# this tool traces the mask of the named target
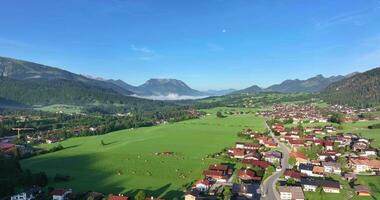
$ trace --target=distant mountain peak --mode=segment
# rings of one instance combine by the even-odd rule
[[[208,95],[204,93],[193,89],[188,86],[187,84],[180,80],[174,79],[157,78],[153,78],[148,80],[143,84],[137,87],[144,95],[149,96],[149,95],[164,96],[174,94],[182,96],[204,96]]]

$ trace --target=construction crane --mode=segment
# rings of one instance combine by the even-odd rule
[[[12,130],[17,131],[18,139],[20,139],[20,132],[23,131],[30,130],[34,130],[34,128],[12,128]]]

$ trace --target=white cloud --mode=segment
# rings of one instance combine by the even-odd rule
[[[143,96],[133,95],[133,96],[147,99],[158,100],[181,100],[198,99],[205,98],[208,96],[195,96],[179,95],[175,93],[171,93],[167,95],[161,95],[147,96]]]
[[[336,15],[325,20],[321,20],[317,21],[316,22],[315,24],[318,29],[322,29],[330,27],[336,25],[346,23],[351,23],[355,25],[362,25],[366,22],[363,19],[364,16],[372,12],[376,12],[380,7],[376,6],[377,7],[373,7],[365,9],[364,9],[348,12],[342,14]]]
[[[131,50],[136,53],[137,58],[141,60],[150,60],[154,58],[158,57],[158,56],[155,51],[149,48],[145,47],[139,47],[135,45],[132,44],[131,46]]]
[[[131,49],[136,52],[149,54],[154,53],[154,51],[145,47],[138,47],[134,45],[131,45]]]

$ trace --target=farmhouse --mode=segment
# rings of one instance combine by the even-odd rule
[[[232,173],[232,169],[230,169],[228,165],[220,165],[214,164],[216,165],[210,165],[208,169],[203,172],[203,174],[206,178],[208,177],[213,179],[217,181],[218,182],[226,182],[228,178],[229,178]]]
[[[350,159],[349,160],[349,166],[353,169],[355,173],[367,172],[368,171],[379,172],[380,170],[380,161],[378,160],[361,159],[356,158],[352,158]]]
[[[302,178],[300,183],[304,191],[310,191],[315,192],[318,186],[318,184],[316,180],[311,178]]]
[[[338,181],[326,180],[317,180],[318,185],[321,187],[322,187],[323,191],[327,193],[340,193],[340,183]]]
[[[357,185],[359,186],[355,186],[355,190],[358,196],[371,196],[371,195],[370,191],[368,187],[361,185]]]
[[[283,200],[304,200],[305,198],[302,188],[298,186],[280,186],[279,185],[278,190],[280,194],[280,199]]]
[[[341,167],[339,163],[333,162],[322,162],[322,165],[324,169],[324,172],[329,173],[341,174]]]

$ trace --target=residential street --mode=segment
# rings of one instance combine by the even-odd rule
[[[267,128],[270,130],[270,134],[274,139],[276,143],[278,143],[282,153],[283,153],[283,157],[281,161],[281,165],[282,167],[281,171],[277,171],[274,173],[262,183],[261,187],[262,191],[262,195],[261,199],[264,200],[280,200],[280,197],[275,187],[275,185],[279,177],[284,174],[285,171],[288,167],[288,162],[290,150],[287,146],[279,141],[275,136],[268,125],[266,123]]]

